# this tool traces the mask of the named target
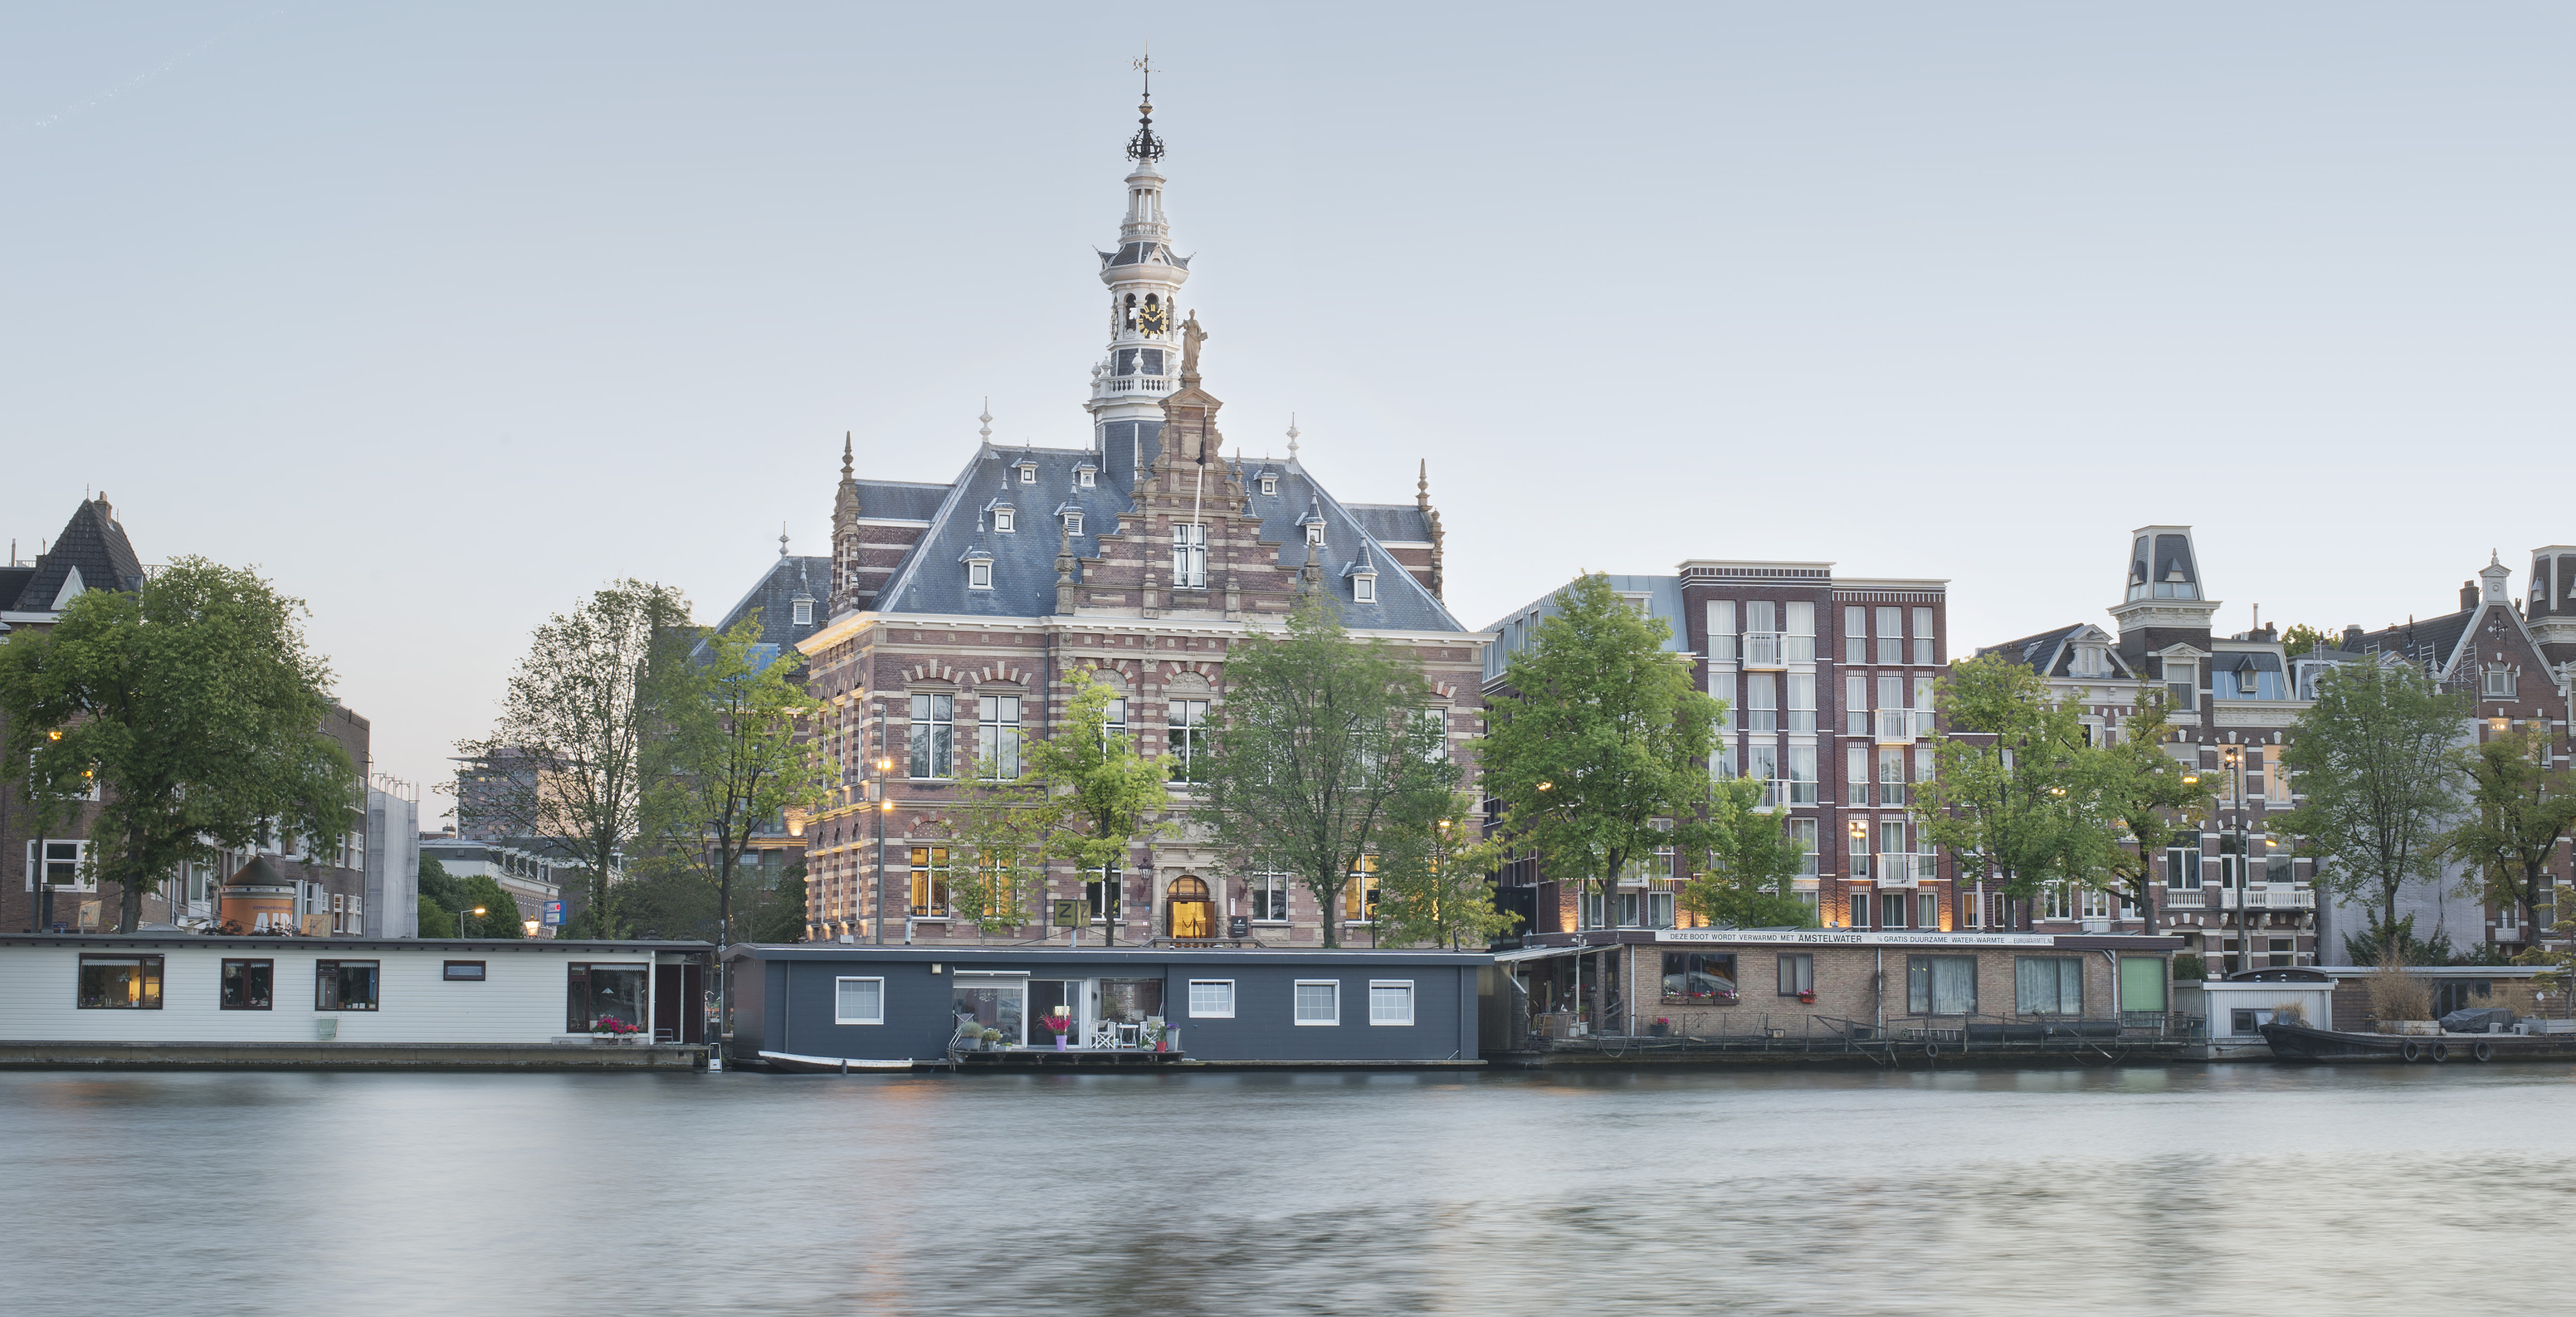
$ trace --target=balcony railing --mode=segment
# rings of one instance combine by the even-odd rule
[[[1875,885],[1882,889],[1915,887],[1923,882],[1937,877],[1937,854],[1931,853],[1882,852],[1877,854]]]
[[[1171,392],[1174,387],[1174,380],[1168,377],[1136,375],[1102,377],[1095,396],[1138,393],[1149,394],[1162,394]]]
[[[1875,714],[1875,740],[1879,743],[1909,743],[1917,738],[1917,719],[1913,709],[1878,709]]]
[[[1747,668],[1779,668],[1785,666],[1783,655],[1783,632],[1745,632],[1742,637],[1743,666]]]
[[[2315,898],[2312,890],[2267,886],[2258,886],[2246,890],[2241,908],[2252,910],[2296,910],[2313,909]],[[2219,899],[2216,909],[2231,910],[2240,908],[2239,893],[2233,889],[2216,889]]]
[[[2204,892],[2197,890],[2177,890],[2166,893],[2165,908],[2170,910],[2193,909],[2203,909],[2206,905]]]

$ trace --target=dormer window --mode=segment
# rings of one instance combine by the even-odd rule
[[[1306,527],[1306,543],[1310,546],[1321,546],[1324,542],[1324,527],[1319,523],[1309,523]]]
[[[1032,485],[1036,483],[1037,467],[1031,463],[1023,463],[1018,468],[1021,483],[1025,485]]]
[[[1015,528],[1015,510],[1008,507],[996,507],[994,511],[994,531],[999,532],[1013,532]]]
[[[1273,475],[1264,475],[1261,479],[1261,494],[1266,497],[1275,497],[1277,493],[1277,477]]]
[[[1354,602],[1371,603],[1377,600],[1375,572],[1361,572],[1354,575]]]
[[[2509,666],[2487,666],[2482,672],[2481,692],[2484,697],[2511,698],[2515,693],[2514,673]]]
[[[1065,530],[1070,535],[1080,535],[1084,533],[1084,523],[1083,514],[1078,511],[1065,513]]]
[[[993,588],[992,565],[991,560],[975,559],[968,562],[968,585],[971,590],[989,590]]]
[[[1095,487],[1095,473],[1091,468],[1085,467],[1077,472],[1077,487],[1086,489]]]
[[[810,598],[799,597],[792,601],[792,610],[793,624],[799,626],[810,625],[813,621],[814,601]]]

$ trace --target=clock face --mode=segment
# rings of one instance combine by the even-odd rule
[[[1144,333],[1151,335],[1159,335],[1166,329],[1164,308],[1158,303],[1149,302],[1140,309],[1137,319],[1137,326]]]

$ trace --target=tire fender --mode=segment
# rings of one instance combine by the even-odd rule
[[[2430,1046],[2429,1053],[2431,1061],[2436,1064],[2446,1063],[2449,1058],[2449,1050],[2447,1044],[2443,1042],[2435,1042]]]
[[[2416,1063],[2421,1059],[2422,1051],[2420,1044],[2409,1038],[2401,1044],[2400,1051],[2401,1060],[2405,1063],[2412,1064]]]

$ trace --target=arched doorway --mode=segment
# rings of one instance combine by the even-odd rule
[[[1213,907],[1208,885],[1198,877],[1184,876],[1174,880],[1166,890],[1167,934],[1174,939],[1203,939],[1214,937]]]

